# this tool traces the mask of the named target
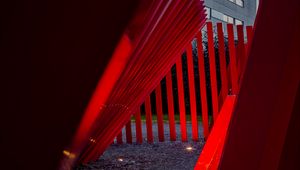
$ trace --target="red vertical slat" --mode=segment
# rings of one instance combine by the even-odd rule
[[[147,135],[147,139],[148,143],[153,143],[153,139],[152,124],[152,118],[151,105],[150,96],[149,94],[146,98],[145,103],[146,120]]]
[[[246,62],[245,49],[244,36],[243,25],[237,25],[238,42],[237,47],[239,62],[239,74],[238,76],[240,81],[240,77],[241,77],[246,63],[244,62]]]
[[[140,109],[138,109],[137,113],[135,115],[136,131],[136,142],[140,144],[142,143],[142,127],[141,116]]]
[[[132,137],[131,124],[131,120],[129,120],[129,121],[126,125],[126,142],[128,143],[132,143]]]
[[[155,93],[156,91],[156,106],[157,116],[158,132],[158,137],[160,142],[164,141],[164,132],[163,115],[162,105],[161,90],[161,85],[159,82],[159,85],[157,87]]]
[[[123,143],[122,138],[122,131],[120,131],[120,132],[117,136],[117,144],[122,144]]]
[[[210,73],[211,87],[212,101],[213,119],[215,121],[216,121],[219,110],[218,105],[218,93],[217,88],[216,69],[215,58],[214,45],[213,28],[211,22],[208,22],[207,25],[208,44],[209,63],[210,67]]]
[[[228,94],[228,83],[227,74],[226,59],[225,50],[224,37],[222,23],[217,23],[218,41],[219,45],[218,43],[219,56],[220,66],[221,78],[222,92],[221,90],[223,100],[223,102]]]
[[[253,27],[251,26],[246,26],[247,38],[247,43],[246,54],[248,54],[248,52],[252,43],[253,33]],[[246,63],[247,61],[248,55],[246,55]]]
[[[173,95],[172,78],[171,71],[169,71],[166,76],[167,95],[168,107],[169,126],[170,130],[170,139],[171,141],[175,141],[176,140],[176,136],[175,121],[174,108],[173,99]]]
[[[189,85],[190,107],[191,114],[192,130],[192,139],[195,141],[199,140],[198,139],[198,126],[197,117],[196,100],[194,78],[194,67],[192,50],[192,46],[190,43],[187,48],[187,56],[188,74]]]
[[[176,63],[176,68],[177,82],[178,96],[179,108],[180,120],[181,138],[183,142],[185,142],[187,141],[187,137],[186,120],[186,115],[185,104],[184,93],[183,80],[182,63],[182,57],[180,56]]]
[[[198,56],[198,66],[199,70],[200,88],[201,101],[202,117],[202,122],[203,126],[204,138],[207,139],[209,134],[209,129],[208,110],[207,100],[206,85],[206,77],[205,68],[203,51],[202,40],[202,33],[200,30],[198,34],[197,33],[197,38]]]
[[[236,54],[234,40],[233,24],[227,24],[228,38],[229,53],[230,61],[230,66],[231,78],[232,94],[236,95],[238,91],[237,73],[236,64]]]

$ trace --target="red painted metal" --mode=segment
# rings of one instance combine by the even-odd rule
[[[247,45],[246,48],[247,46],[246,51],[246,62],[247,64],[248,54],[252,43],[253,35],[253,27],[251,26],[246,26],[247,41]]]
[[[202,33],[200,30],[197,35],[197,39],[198,55],[198,65],[199,71],[200,89],[201,100],[202,118],[203,130],[204,134],[204,138],[207,139],[209,134],[209,128],[208,109],[207,101],[206,82],[206,77],[205,68],[203,51],[202,40]]]
[[[237,94],[238,92],[238,79],[237,75],[236,60],[236,51],[234,41],[234,36],[233,25],[231,24],[227,24],[228,38],[229,54],[230,60],[230,64],[229,62],[230,67],[231,89],[231,93],[233,94]]]
[[[117,136],[117,144],[123,144],[122,137],[122,131],[120,131],[120,132]]]
[[[81,148],[83,144],[90,134],[92,126],[96,119],[99,113],[104,108],[104,104],[111,93],[113,84],[115,84],[122,71],[125,67],[131,51],[132,45],[127,35],[124,35],[120,41],[112,57],[112,59],[108,65],[102,77],[99,81],[96,88],[94,93],[85,111],[84,115],[80,124],[77,130],[72,144],[72,148],[76,149]]]
[[[195,87],[194,76],[194,66],[192,50],[192,45],[189,43],[187,47],[187,52],[186,50],[187,56],[187,61],[188,73],[189,91],[190,101],[190,105],[192,128],[192,138],[194,141],[198,141],[198,122],[197,118],[196,99]]]
[[[175,121],[174,108],[173,93],[172,80],[172,76],[171,71],[169,71],[166,76],[167,95],[168,107],[169,124],[170,134],[170,139],[171,141],[175,141],[176,139],[176,134]]]
[[[159,82],[167,73],[171,67],[176,61],[179,54],[184,50],[184,46],[190,42],[193,37],[195,32],[204,24],[205,18],[203,7],[203,1],[194,0],[190,1],[186,0],[182,1],[162,1],[157,0],[153,1],[149,1],[147,5],[141,5],[141,9],[138,10],[138,14],[134,17],[133,21],[125,32],[128,33],[133,47],[130,55],[130,59],[123,70],[117,82],[112,85],[113,89],[105,105],[112,107],[110,111],[106,109],[101,111],[97,119],[97,123],[92,130],[92,136],[97,139],[97,143],[93,145],[86,145],[84,153],[80,154],[79,162],[85,162],[97,159],[111,142],[111,141],[118,133],[121,128],[129,121],[130,117],[134,112],[134,108],[141,104],[147,95],[156,87]]]
[[[132,142],[132,138],[131,123],[131,119],[126,125],[125,130],[126,128],[126,142],[131,144]]]
[[[282,1],[262,0],[259,8],[257,18],[254,29],[254,34],[246,68],[242,80],[237,104],[231,122],[220,165],[220,169],[238,169],[251,170],[256,169],[269,170],[300,169],[299,158],[299,132],[300,128],[299,124],[300,102],[300,53],[299,49],[300,31],[300,22],[299,18],[300,6],[300,1],[296,0],[291,0],[287,3],[281,3]],[[287,22],[286,24],[279,22],[281,21]]]
[[[221,92],[223,101],[227,96],[228,94],[228,87],[227,70],[226,62],[225,49],[224,37],[222,23],[217,23],[218,42],[219,58],[220,64],[221,82]]]
[[[182,63],[182,57],[180,56],[176,63],[176,70],[177,80],[178,98],[179,108],[180,120],[181,138],[182,141],[185,142],[187,141],[187,136],[186,121],[186,117],[185,102],[184,93],[183,80]]]
[[[210,76],[211,88],[212,102],[213,120],[216,121],[219,112],[218,99],[217,81],[216,74],[216,68],[215,57],[214,46],[213,27],[211,22],[208,22],[207,25],[208,46],[209,63],[210,67]]]
[[[153,138],[152,123],[152,115],[151,106],[150,95],[146,97],[145,103],[145,107],[146,121],[147,137],[147,142],[149,143],[153,143]]]
[[[142,133],[142,128],[141,115],[140,110],[139,108],[135,115],[135,119],[136,133],[136,142],[140,144],[141,144],[143,140]]]
[[[156,92],[155,96],[156,94],[156,105],[157,117],[158,133],[158,137],[160,142],[163,142],[164,140],[164,127],[163,116],[162,103],[161,88],[161,84],[159,84],[156,89],[155,92]]]
[[[219,114],[218,118],[215,122],[209,137],[204,147],[196,164],[194,168],[196,170],[216,170],[218,167],[222,152],[224,143],[231,117],[234,107],[236,96],[227,96]]]
[[[237,54],[239,63],[238,66],[238,78],[239,80],[237,81],[240,81],[244,69],[246,64],[246,55],[244,37],[244,30],[243,32],[244,26],[242,25],[238,25],[236,26],[237,28],[238,41],[237,48]]]

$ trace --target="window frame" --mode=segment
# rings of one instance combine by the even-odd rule
[[[236,18],[234,20],[234,24],[237,25],[244,25],[244,21],[240,20]],[[239,24],[235,23],[238,22],[237,21],[241,23]]]
[[[238,6],[244,8],[245,4],[244,5],[244,0],[227,0],[232,3],[233,3]],[[242,4],[239,3],[240,1],[241,3]]]
[[[229,15],[223,13],[211,8],[211,13],[210,17],[213,18],[217,19],[224,22],[231,24],[234,24],[235,22],[235,18]],[[214,15],[215,14],[217,15]]]

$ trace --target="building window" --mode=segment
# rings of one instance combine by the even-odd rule
[[[205,12],[207,20],[208,19],[212,18],[211,17],[211,8],[207,7],[205,7],[206,12]]]
[[[234,19],[232,17],[225,15],[223,15],[223,21],[225,21],[225,22],[233,24],[234,20],[233,22]]]
[[[223,16],[224,14],[213,9],[211,11],[212,18],[213,16],[215,18],[223,21]]]
[[[236,19],[235,20],[235,25],[243,25],[243,21]]]
[[[242,7],[244,7],[244,1],[242,0],[236,0],[236,4]]]
[[[219,20],[229,23],[233,24],[234,22],[234,18],[230,16],[224,14],[213,9],[211,9],[211,16]]]
[[[242,0],[228,0],[233,3],[234,3],[239,6],[242,7],[244,7],[244,1]]]

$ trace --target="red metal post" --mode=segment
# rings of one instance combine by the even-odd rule
[[[164,130],[163,113],[162,106],[161,89],[161,85],[159,82],[159,85],[157,87],[155,91],[156,93],[156,106],[157,116],[158,132],[158,137],[160,142],[164,141]]]
[[[192,138],[194,141],[198,141],[198,128],[196,102],[195,88],[194,75],[194,67],[192,50],[192,46],[190,43],[187,48],[187,56],[188,74],[189,86],[190,104],[191,115],[192,129]]]
[[[239,81],[240,81],[246,62],[245,48],[244,37],[243,25],[237,25],[238,42],[237,48],[239,61],[239,71],[238,71],[239,73],[238,78],[239,76]]]
[[[145,103],[146,120],[147,135],[147,139],[148,143],[153,143],[153,139],[152,124],[152,118],[151,105],[150,96],[149,94],[146,98]]]
[[[236,54],[234,40],[233,24],[227,24],[228,38],[229,53],[230,59],[230,66],[231,78],[232,94],[237,94],[238,92],[238,85],[237,76],[236,59]]]
[[[183,80],[182,63],[182,57],[180,56],[176,63],[176,70],[177,80],[178,98],[179,108],[180,120],[181,138],[183,142],[185,142],[187,141],[187,137],[186,120],[186,115],[185,104],[184,93]]]
[[[136,131],[136,142],[140,144],[142,143],[142,127],[141,116],[140,109],[138,109],[137,113],[135,115]]]
[[[168,107],[169,124],[170,132],[170,139],[171,141],[175,141],[176,140],[176,136],[175,121],[174,111],[173,96],[172,78],[171,72],[172,71],[169,71],[166,76],[167,95]]]
[[[122,129],[119,134],[117,136],[117,144],[122,144],[123,143],[122,138]]]
[[[278,0],[263,0],[259,7],[258,14],[255,23],[255,35],[254,35],[246,69],[244,73],[235,110],[230,123],[230,128],[227,134],[226,140],[219,169],[236,169],[251,170],[255,169],[268,170],[279,169],[277,170],[294,169],[300,169],[299,159],[300,103],[300,56],[299,44],[300,42],[300,19],[299,21],[300,4],[300,0],[291,0],[286,3],[282,3]],[[282,25],[280,21],[285,21]]]
[[[201,101],[202,117],[202,122],[203,126],[204,138],[207,139],[209,134],[209,129],[208,110],[207,100],[206,85],[206,77],[204,59],[202,41],[202,33],[200,30],[197,35],[197,39],[198,55],[198,66],[199,70],[200,88]]]
[[[213,120],[216,121],[219,112],[218,101],[218,94],[217,87],[216,70],[215,55],[214,48],[214,44],[213,29],[212,24],[213,23],[209,22],[207,24],[208,46],[209,61],[210,69],[210,74],[211,86],[212,102],[213,116]]]
[[[222,96],[223,102],[228,94],[228,85],[227,72],[226,61],[225,48],[224,37],[222,23],[217,23],[218,41],[219,47],[218,45],[219,55],[220,66],[221,78],[221,90]]]
[[[252,43],[253,33],[253,27],[251,26],[246,26],[247,37],[247,41],[246,56],[246,63],[248,58],[248,53]]]
[[[131,124],[131,120],[129,120],[129,121],[126,125],[126,142],[128,143],[132,143],[132,137]]]
[[[225,100],[218,119],[215,123],[213,127],[210,135],[194,168],[196,170],[214,170],[218,169],[219,164],[222,153],[227,131],[231,118],[235,103],[236,97],[237,96],[228,96]]]

